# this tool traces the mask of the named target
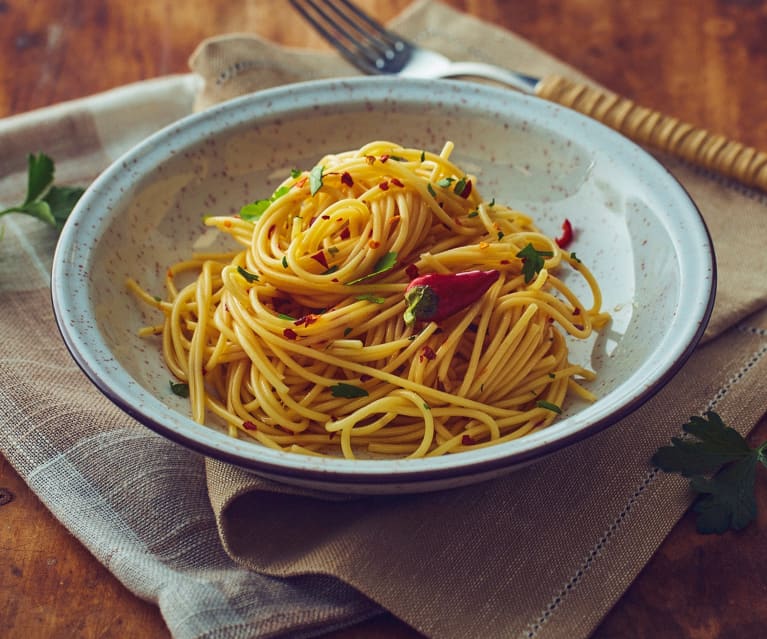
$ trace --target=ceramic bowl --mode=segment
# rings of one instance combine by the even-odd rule
[[[301,83],[242,97],[186,118],[148,138],[109,167],[84,194],[63,231],[55,256],[52,285],[55,316],[68,349],[97,388],[126,412],[160,434],[207,455],[282,482],[339,492],[382,493],[444,489],[495,477],[587,437],[625,417],[659,390],[678,370],[701,337],[710,314],[715,286],[715,262],[710,239],[697,208],[675,179],[647,153],[608,128],[563,107],[503,89],[461,82],[368,78]],[[136,335],[149,318],[123,283],[127,276],[137,277],[148,290],[162,291],[165,268],[199,248],[214,248],[224,239],[201,225],[203,215],[236,213],[244,203],[269,194],[292,167],[311,168],[323,154],[357,148],[376,138],[439,152],[446,140],[456,142],[452,159],[465,170],[478,176],[480,192],[531,214],[544,231],[557,236],[566,217],[580,229],[571,250],[586,257],[603,290],[604,308],[613,314],[612,324],[596,339],[574,346],[574,358],[593,367],[600,377],[588,386],[600,397],[594,404],[573,406],[552,427],[509,443],[442,457],[410,460],[316,458],[273,450],[191,421],[186,401],[169,393],[169,376],[156,343]]]

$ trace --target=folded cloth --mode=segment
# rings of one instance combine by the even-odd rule
[[[691,500],[686,481],[660,472],[647,463],[653,451],[674,436],[687,416],[714,409],[743,434],[763,415],[767,374],[767,281],[759,239],[767,236],[767,199],[762,195],[662,157],[698,203],[713,236],[719,262],[719,294],[706,340],[679,374],[652,401],[609,430],[509,476],[467,488],[424,495],[344,499],[281,486],[184,450],[133,422],[94,390],[67,354],[55,328],[49,301],[49,271],[56,234],[32,219],[7,216],[0,246],[0,375],[0,450],[51,511],[134,593],[157,604],[175,637],[311,636],[364,619],[386,608],[425,634],[434,637],[587,637],[656,549]],[[203,42],[190,61],[195,74],[162,79],[0,121],[0,203],[10,204],[24,196],[26,152],[43,149],[56,159],[59,182],[86,181],[141,137],[185,114],[243,93],[295,80],[355,73],[334,54],[290,50],[242,33]],[[513,63],[534,75],[555,71],[581,79],[579,74],[514,35],[432,2],[417,2],[392,25],[408,37],[457,58]]]

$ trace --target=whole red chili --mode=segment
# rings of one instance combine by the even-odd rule
[[[428,274],[417,277],[410,282],[405,292],[405,298],[408,304],[404,314],[405,324],[411,324],[417,320],[440,321],[466,308],[479,299],[499,277],[499,271],[494,269],[485,271],[478,270],[447,274]]]

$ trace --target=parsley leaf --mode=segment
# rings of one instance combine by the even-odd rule
[[[310,188],[310,192],[312,196],[316,194],[323,185],[323,178],[324,166],[318,165],[311,170],[309,178]]]
[[[258,275],[254,274],[239,266],[237,266],[238,273],[250,283],[254,282],[259,281]]]
[[[360,387],[341,382],[330,387],[331,393],[334,397],[349,398],[354,398],[365,397],[369,395],[368,391]]]
[[[525,283],[528,283],[535,279],[540,270],[544,267],[545,260],[544,258],[553,256],[553,252],[549,251],[540,251],[534,248],[532,244],[528,243],[523,249],[515,255],[522,260],[522,271],[524,275]]]
[[[189,386],[187,383],[171,381],[169,382],[171,391],[176,395],[180,397],[187,398],[189,397]]]
[[[54,185],[55,165],[52,159],[43,153],[28,155],[28,170],[27,193],[23,203],[0,211],[0,216],[11,213],[21,213],[30,215],[60,230],[77,202],[84,193],[84,189],[79,187],[59,186]]]
[[[387,252],[374,264],[372,272],[366,275],[346,283],[346,285],[353,285],[392,269],[396,265],[397,257],[397,252]]]
[[[666,472],[676,472],[690,479],[691,488],[700,495],[693,509],[699,514],[695,524],[698,531],[705,534],[722,533],[729,529],[740,530],[757,517],[757,508],[754,491],[757,463],[767,466],[767,441],[756,448],[751,448],[743,437],[735,430],[725,425],[717,413],[709,411],[702,417],[696,416],[683,426],[683,430],[698,440],[671,438],[672,445],[659,448],[652,458],[652,462]],[[702,475],[716,471],[721,467],[721,471],[709,479]]]
[[[559,406],[553,403],[544,400],[540,400],[536,402],[536,406],[544,409],[549,410],[557,414],[561,414],[562,410]]]
[[[244,220],[253,222],[257,221],[273,202],[286,194],[290,191],[290,186],[284,185],[274,191],[271,198],[261,199],[242,207],[239,213],[240,218]]]
[[[356,299],[362,301],[368,301],[372,303],[378,304],[382,304],[385,302],[385,298],[371,294],[364,294],[362,295],[356,296]]]

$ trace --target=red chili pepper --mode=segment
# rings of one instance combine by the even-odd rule
[[[559,247],[564,249],[572,242],[573,238],[573,228],[569,220],[565,219],[562,225],[562,235],[555,239],[556,242]]]
[[[479,299],[499,277],[499,271],[493,269],[485,271],[477,270],[451,274],[428,274],[414,278],[405,290],[405,298],[408,303],[404,316],[406,324],[412,324],[415,320],[441,321],[466,308]]]

